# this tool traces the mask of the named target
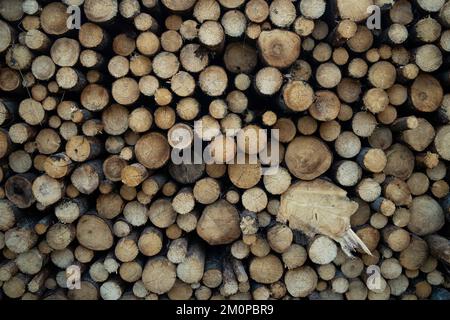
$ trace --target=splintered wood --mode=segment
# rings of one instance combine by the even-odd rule
[[[450,191],[449,180],[450,146],[450,1],[435,0],[0,0],[0,299],[99,300],[140,299],[201,300],[236,299],[383,300],[450,299]]]

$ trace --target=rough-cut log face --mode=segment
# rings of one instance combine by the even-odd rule
[[[444,160],[450,161],[450,152],[449,148],[450,142],[450,125],[447,125],[440,128],[437,133],[434,142],[436,150],[439,154]]]
[[[370,11],[368,11],[368,7],[374,4],[373,0],[337,0],[337,6],[341,19],[349,19],[357,22],[366,19],[370,15]]]
[[[118,9],[118,0],[85,0],[84,3],[84,11],[87,17],[90,21],[95,22],[101,23],[102,22],[106,22],[110,20],[116,16]]]
[[[47,34],[54,35],[59,35],[63,34],[68,31],[67,24],[67,20],[69,17],[69,13],[66,12],[67,6],[62,3],[52,2],[43,8],[40,18],[42,28]]]
[[[386,154],[387,156],[387,163],[383,173],[394,176],[404,180],[408,178],[412,173],[414,169],[414,156],[410,150],[403,145],[399,144],[395,144],[387,150]]]
[[[158,294],[162,294],[168,292],[173,286],[175,282],[176,278],[176,269],[175,265],[165,258],[158,257],[149,260],[146,264],[142,274],[142,280],[146,289],[150,291]]]
[[[176,0],[162,0],[161,3],[169,9],[174,11],[181,12],[191,9],[194,5],[196,1],[194,0],[182,0],[184,1]]]
[[[411,96],[412,102],[414,106],[418,111],[427,112],[432,112],[436,110],[440,105],[442,100],[443,94],[443,90],[440,84],[437,79],[430,75],[424,74],[420,74],[414,82],[411,88]]]
[[[168,161],[170,153],[170,147],[168,143],[166,138],[162,135],[158,133],[151,133],[144,136],[137,141],[135,148],[138,161],[148,168],[151,169],[156,169],[164,165]]]
[[[448,181],[450,166],[450,0],[0,0],[0,299],[139,300],[298,300],[383,300],[450,299],[446,265],[450,263],[450,185]],[[72,290],[67,281],[78,266],[81,273],[80,289]],[[376,277],[369,275],[373,266],[380,267]]]
[[[258,44],[261,56],[267,65],[280,68],[287,68],[296,61],[300,54],[301,39],[298,35],[292,32],[276,29],[271,31],[262,31],[258,39]]]
[[[11,32],[12,30],[6,22],[2,21],[0,21],[0,52],[2,52],[6,50],[11,42],[12,38],[12,34]]]
[[[281,200],[278,218],[283,221],[288,221],[291,228],[298,229],[311,236],[318,233],[330,236],[335,239],[343,236],[350,226],[350,216],[354,214],[358,208],[358,204],[347,198],[346,191],[325,180],[318,179],[310,182],[299,182],[293,185],[281,196]]]
[[[312,268],[308,266],[301,267],[288,271],[285,276],[285,281],[287,289],[290,294],[295,297],[305,297],[309,295],[314,290],[316,286],[318,281],[318,277],[316,273]]]
[[[330,168],[332,161],[332,156],[326,144],[317,138],[307,137],[298,137],[291,142],[287,148],[285,157],[286,163],[289,169],[297,178],[305,180],[312,180],[318,177],[324,173]]]
[[[310,85],[307,82],[295,80],[294,81],[288,82],[283,89],[283,98],[284,102],[288,108],[294,111],[298,112],[306,110],[310,107],[313,102],[314,98],[314,92]]]
[[[428,235],[433,233],[439,230],[443,227],[445,220],[442,208],[437,201],[432,198],[428,196],[421,196],[414,199],[410,208],[411,216],[410,221],[408,225],[408,229],[416,234],[420,236]]]
[[[230,164],[228,167],[228,174],[232,183],[237,187],[244,189],[248,189],[256,185],[260,181],[261,175],[261,166],[259,162],[255,164],[251,164],[247,162],[248,163],[242,164]]]
[[[239,220],[238,212],[236,208],[224,200],[220,200],[206,207],[203,212],[197,225],[197,234],[211,245],[228,244],[240,237]]]
[[[19,208],[27,208],[31,206],[35,199],[32,193],[30,180],[26,176],[16,175],[9,178],[6,182],[4,187],[5,189],[6,197]]]
[[[249,73],[253,71],[257,63],[257,53],[255,48],[244,43],[240,43],[236,42],[230,44],[226,47],[224,55],[224,59],[225,65],[227,70],[234,73]]]
[[[85,215],[80,218],[78,222],[77,227],[76,236],[81,245],[89,249],[99,251],[106,250],[112,247],[113,243],[113,236],[110,228],[106,222],[100,218],[92,215]]]

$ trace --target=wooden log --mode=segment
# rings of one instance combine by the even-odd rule
[[[306,262],[308,255],[308,254],[304,247],[301,246],[297,244],[291,244],[287,250],[283,252],[282,256],[282,260],[285,265],[289,270],[294,269],[298,267],[300,267]]]
[[[209,0],[199,0],[195,5],[193,11],[193,16],[201,23],[202,23],[207,20],[212,20],[217,21],[220,17],[220,6],[218,2]]]
[[[131,78],[125,77],[117,80],[113,83],[112,88],[112,95],[115,100],[120,104],[124,105],[128,105],[132,104],[138,100],[139,96],[139,87],[137,82]]]
[[[147,209],[144,205],[137,201],[130,201],[125,205],[123,209],[123,213],[124,217],[128,223],[135,227],[141,226],[145,224],[147,220],[147,215],[146,213]]]
[[[163,257],[157,257],[149,259],[146,264],[143,271],[142,276],[142,280],[146,289],[150,291],[158,294],[162,294],[168,292],[172,288],[175,283],[176,275],[176,267],[170,261]],[[159,279],[156,281],[154,280]]]
[[[90,84],[85,87],[81,93],[80,100],[81,104],[88,110],[93,111],[99,111],[106,107],[109,101],[109,94],[107,90],[103,86],[96,84]]]
[[[330,239],[323,236],[319,236],[312,240],[308,248],[308,255],[311,260],[316,264],[322,265],[327,264],[331,262],[336,258],[337,252],[337,247],[335,243]]]
[[[53,178],[57,179],[62,178],[66,176],[73,170],[74,166],[72,161],[67,154],[63,153],[57,153],[47,157],[44,163],[44,169],[46,174]]]
[[[98,2],[92,0],[84,1],[84,11],[88,20],[97,23],[108,23],[117,15],[118,11],[118,5],[117,1],[111,0],[106,0]]]
[[[276,224],[276,225],[268,229],[267,234],[267,239],[269,244],[273,251],[281,254],[287,251],[290,247],[292,243],[293,239],[293,233],[290,228],[283,224]]]
[[[190,212],[194,209],[195,204],[195,200],[193,192],[191,188],[183,188],[178,191],[178,192],[176,196],[172,199],[172,206],[177,213],[182,214],[186,214]]]
[[[396,226],[387,226],[387,227],[383,229],[382,234],[384,241],[388,244],[389,248],[396,252],[400,252],[404,250],[409,246],[410,240],[410,236],[407,231],[403,229]]]
[[[224,200],[220,200],[207,206],[204,210],[197,224],[197,232],[202,239],[213,245],[230,243],[237,239],[240,235],[239,220],[236,208]],[[226,219],[224,220],[225,215]]]
[[[287,290],[292,296],[297,297],[305,297],[312,293],[316,287],[318,279],[317,275],[313,269],[308,266],[306,266],[290,270],[286,274],[285,281]]]
[[[304,0],[299,3],[286,0],[203,0],[197,1],[157,0],[65,0],[61,2],[27,0],[2,3],[0,27],[0,88],[6,95],[0,102],[0,182],[0,247],[3,259],[0,265],[0,297],[34,299],[298,299],[424,299],[440,297],[445,283],[445,222],[449,209],[446,161],[448,157],[448,98],[444,91],[448,73],[450,6],[443,1]],[[194,148],[200,138],[210,158],[201,164],[175,163],[169,160],[172,149]],[[68,273],[64,269],[71,265],[81,266],[81,290],[67,290]],[[70,30],[70,6],[79,6],[83,20],[78,33]],[[381,8],[383,30],[372,29],[371,4]],[[379,265],[381,286],[374,286],[363,268]],[[279,130],[276,141],[266,141],[269,136],[259,128]],[[183,128],[189,137],[181,146],[176,132]],[[28,208],[41,212],[28,217],[21,209]],[[199,119],[206,130],[188,125]],[[350,260],[351,251],[356,249],[362,257]],[[154,100],[155,109],[140,95]],[[330,183],[330,177],[346,191]],[[293,183],[292,176],[303,181]]]
[[[58,204],[55,208],[55,215],[61,223],[71,223],[75,222],[78,218],[88,211],[88,203],[87,199],[83,197],[72,199],[66,199],[58,203]]]
[[[349,229],[350,221],[350,216],[345,216],[344,212],[356,212],[358,207],[356,202],[351,201],[345,197],[346,193],[341,189],[331,183],[320,179],[309,182],[303,182],[292,185],[283,195],[281,201],[280,209],[278,213],[278,220],[283,221],[288,221],[291,228],[301,230],[312,236],[318,232],[321,234],[326,235],[339,242],[345,251],[359,247],[369,254],[370,250],[362,243],[357,236],[350,236],[353,240],[346,240],[345,234],[352,233],[351,229]],[[319,214],[318,207],[321,210],[330,205],[328,198],[323,196],[324,191],[332,194],[335,200],[342,202],[342,210],[341,214],[336,214],[332,219],[332,225],[319,224],[314,216]],[[300,216],[295,212],[295,207],[302,208],[302,213],[307,207],[308,213]],[[302,200],[306,189],[312,195]],[[291,201],[295,201],[295,206],[291,204],[287,205]],[[311,200],[313,195],[315,200]]]
[[[347,160],[344,160],[337,163],[333,166],[334,179],[341,185],[345,187],[346,186],[354,186],[358,183],[362,176],[362,171],[360,166],[355,162]]]
[[[172,0],[161,0],[162,4],[168,9],[173,12],[181,13],[190,10],[195,5],[195,1],[190,0],[186,1]]]
[[[3,262],[0,266],[0,281],[5,282],[12,278],[13,276],[17,274],[19,270],[17,265],[15,261],[10,260]]]
[[[230,179],[234,185],[240,188],[248,189],[256,185],[259,181],[261,177],[261,166],[259,162],[255,164],[250,163],[250,159],[247,157],[244,159],[245,163],[243,164],[230,164],[228,167],[228,174]]]
[[[60,88],[73,91],[80,91],[87,83],[85,78],[83,74],[79,71],[75,69],[68,67],[63,67],[58,70],[56,74],[56,80]]]
[[[450,135],[450,126],[447,125],[442,127],[438,129],[434,140],[434,147],[438,153],[442,158],[446,160],[450,159],[450,156],[447,149],[449,149],[444,147],[448,144],[448,142]]]
[[[268,284],[273,283],[277,281],[281,278],[282,274],[282,270],[283,270],[281,262],[276,256],[272,255],[268,255],[265,257],[254,257],[250,263],[249,270],[249,274],[252,279],[260,283],[264,284]]]
[[[276,26],[282,28],[289,27],[294,21],[296,17],[296,10],[294,5],[290,2],[283,0],[277,0],[270,4],[269,11],[269,17],[272,23]]]
[[[152,203],[149,209],[148,214],[150,221],[157,227],[162,228],[166,228],[175,222],[177,213],[173,209],[171,204],[169,200],[165,199],[159,199]]]
[[[409,177],[412,173],[414,168],[414,157],[411,151],[407,148],[402,145],[398,144],[394,144],[386,151],[387,163],[384,172],[388,175],[392,175],[401,179],[405,179]]]
[[[261,57],[266,64],[273,67],[285,68],[291,65],[299,57],[300,51],[301,39],[294,33],[277,29],[270,31],[262,31],[258,39],[258,46],[261,53]]]
[[[116,244],[114,249],[114,253],[118,260],[123,263],[130,262],[134,260],[137,256],[139,252],[138,248],[137,243],[138,236],[136,232],[133,232],[128,235],[124,237],[120,238],[120,239]]]
[[[429,251],[427,243],[419,237],[412,237],[409,245],[406,249],[401,252],[399,260],[401,265],[406,268],[410,270],[418,270],[425,261],[428,256]]]
[[[31,220],[23,220],[14,228],[10,229],[5,232],[5,244],[8,249],[17,254],[25,252],[31,249],[37,243],[38,237],[34,230],[34,225],[35,221]]]
[[[295,80],[287,83],[282,89],[282,103],[289,109],[297,112],[306,110],[312,105],[313,101],[313,91],[310,85],[303,81],[299,81]],[[303,99],[296,99],[300,96]]]
[[[224,56],[224,60],[225,66],[227,70],[233,73],[237,73],[241,72],[248,73],[253,71],[256,66],[257,55],[256,50],[252,47],[242,42],[236,42],[234,43],[230,43],[225,49]],[[201,50],[199,53],[201,54]],[[202,55],[199,56],[202,57]]]
[[[77,260],[82,263],[87,263],[91,262],[94,257],[94,251],[86,248],[83,246],[79,245],[75,248],[74,252],[74,256],[76,259]]]
[[[185,238],[179,238],[174,240],[170,243],[169,248],[167,253],[167,257],[172,263],[177,264],[183,262],[186,257],[187,252],[188,248],[188,240]]]
[[[20,74],[18,71],[8,68],[1,68],[0,79],[0,88],[5,91],[8,92],[12,92],[17,91],[19,87],[21,82],[20,79]]]
[[[433,233],[442,228],[444,221],[444,217],[442,209],[439,205],[437,201],[432,198],[428,196],[420,196],[413,199],[412,204],[410,208],[411,214],[411,219],[408,225],[408,229],[420,236],[427,235]]]
[[[46,238],[47,242],[52,249],[57,250],[61,250],[67,247],[75,238],[75,232],[76,234],[75,226],[71,224],[56,223],[50,227],[46,234]]]
[[[449,250],[449,246],[448,239],[445,238],[441,236],[434,234],[435,235],[430,235],[425,238],[426,241],[430,249],[430,253],[437,258],[444,262],[448,264],[450,261]]]
[[[382,172],[386,165],[387,161],[386,155],[383,150],[379,149],[373,149],[363,148],[357,158],[358,163],[360,164],[362,168],[371,172],[378,173]]]
[[[19,44],[13,44],[6,52],[5,61],[6,65],[12,69],[17,70],[24,70],[28,69],[31,65],[32,59],[33,59],[33,55],[30,50],[26,46]]]
[[[0,125],[4,126],[9,124],[16,120],[18,110],[17,105],[14,101],[10,100],[9,100],[4,99],[0,100]]]
[[[221,284],[223,279],[222,266],[221,258],[218,252],[212,252],[208,251],[206,256],[205,265],[205,270],[203,275],[202,280],[205,285],[210,288],[217,288]]]
[[[113,243],[113,237],[111,229],[107,222],[101,218],[93,215],[83,215],[78,221],[76,228],[76,237],[80,244],[89,249],[96,251],[101,251],[106,250],[112,247]]]
[[[151,71],[152,69],[151,60],[147,57],[143,55],[136,55],[131,59],[130,64],[130,70],[133,75],[138,76],[143,76],[148,75]]]
[[[139,238],[138,244],[139,250],[141,253],[147,256],[153,256],[159,253],[162,248],[163,240],[162,233],[158,229],[150,227],[143,230]]]
[[[284,193],[291,184],[291,177],[288,171],[284,168],[277,168],[279,169],[273,170],[272,174],[268,175],[264,175],[263,179],[264,185],[267,191],[275,195]]]
[[[145,135],[138,140],[135,146],[136,157],[139,162],[149,169],[156,169],[164,165],[167,161],[169,157],[169,145],[165,137],[158,133],[150,133]]]
[[[101,163],[97,160],[87,162],[75,169],[71,175],[71,181],[72,183],[78,191],[84,194],[90,194],[96,190],[104,176],[101,167],[102,169]]]
[[[419,195],[423,195],[428,189],[430,184],[429,181],[428,177],[424,173],[418,172],[414,172],[407,181],[408,186],[411,192],[411,194],[416,196]]]
[[[185,258],[181,263],[177,265],[177,275],[179,279],[188,284],[198,283],[203,277],[205,260],[205,255],[203,247],[199,244],[190,244]]]
[[[124,167],[121,171],[122,182],[126,185],[131,187],[135,187],[141,184],[148,176],[148,172],[147,170],[142,164],[138,163],[135,163]]]
[[[256,214],[253,212],[246,210],[240,214],[240,227],[242,234],[247,235],[253,235],[257,233],[259,228]]]
[[[46,154],[46,155],[54,153],[60,148],[61,139],[57,132],[55,130],[45,128],[47,129],[42,129],[37,135],[35,138],[36,147],[41,154]]]
[[[4,187],[6,197],[15,205],[19,208],[27,208],[31,206],[36,200],[34,193],[32,190],[33,182],[36,177],[35,175],[27,173],[27,174],[14,175],[9,178],[6,182]]]
[[[232,266],[230,261],[228,260],[224,260],[223,273],[223,281],[222,285],[220,289],[221,294],[225,296],[229,296],[237,293],[239,289],[238,283]]]
[[[193,195],[198,202],[202,204],[211,204],[219,198],[220,194],[220,185],[216,179],[210,178],[204,178],[197,181],[193,189]]]
[[[3,287],[2,288],[5,295],[10,298],[15,299],[19,298],[23,296],[26,290],[26,287],[31,278],[30,276],[25,275],[21,273],[19,273],[4,283]]]
[[[11,26],[6,22],[1,20],[0,25],[0,31],[1,37],[0,52],[3,52],[9,47],[13,40],[15,33],[15,32]]]
[[[443,98],[442,88],[438,81],[432,76],[427,74],[421,74],[415,80],[411,87],[411,100],[413,105],[416,110],[423,112],[432,112],[436,110],[439,106]]]
[[[298,178],[306,180],[313,180],[325,172],[330,168],[332,161],[332,155],[328,148],[320,139],[305,137],[296,137],[289,145],[286,151],[286,163],[290,172]]]
[[[245,14],[247,18],[251,21],[255,23],[260,23],[264,22],[269,15],[269,6],[265,1],[257,0],[252,0],[248,2],[247,1],[245,8]]]

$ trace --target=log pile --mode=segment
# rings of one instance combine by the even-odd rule
[[[312,299],[382,300],[450,299],[450,206],[449,183],[450,143],[450,0],[119,0],[0,0],[0,299],[175,299]],[[193,149],[197,142],[210,151],[211,161],[176,162],[173,154]],[[372,28],[373,19],[381,21],[381,28]],[[234,161],[243,153],[243,162]],[[379,10],[367,10],[374,4]]]

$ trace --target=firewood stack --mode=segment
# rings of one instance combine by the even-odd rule
[[[61,0],[0,0],[0,299],[201,299],[318,299],[379,300],[450,299],[450,204],[449,187],[450,135],[450,0]],[[189,151],[198,140],[211,151],[213,162],[176,163],[172,154],[180,148],[179,131],[187,133],[182,148]],[[245,155],[243,164],[234,162],[239,151]],[[372,28],[374,18],[380,18],[380,29]],[[270,140],[272,129],[279,130],[276,140]]]

